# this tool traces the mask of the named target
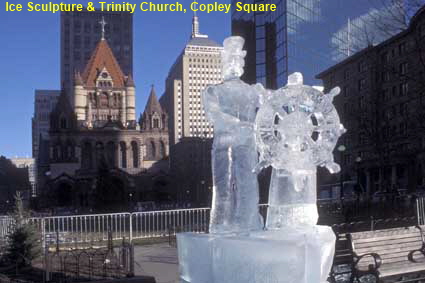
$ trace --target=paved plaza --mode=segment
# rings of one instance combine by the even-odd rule
[[[156,244],[139,246],[135,246],[135,275],[147,275],[155,277],[157,283],[173,283],[178,282],[178,267],[177,248],[171,246],[167,243],[160,243]]]

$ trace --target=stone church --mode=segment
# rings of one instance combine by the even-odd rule
[[[45,174],[46,194],[56,201],[55,206],[92,207],[93,192],[99,181],[100,167],[107,171],[108,180],[116,190],[116,198],[123,201],[131,197],[135,201],[140,200],[139,192],[152,189],[152,184],[148,185],[149,174],[158,174],[167,170],[169,149],[168,142],[168,116],[158,101],[153,85],[145,110],[137,121],[135,104],[136,94],[135,83],[130,75],[124,74],[106,40],[102,38],[94,50],[84,70],[75,71],[73,93],[62,91],[57,104],[50,117],[49,148],[49,171]]]

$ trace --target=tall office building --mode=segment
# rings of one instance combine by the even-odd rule
[[[57,103],[60,94],[60,90],[35,90],[34,101],[34,114],[32,120],[32,155],[34,163],[31,168],[30,177],[33,176],[31,183],[32,189],[32,196],[36,196],[38,183],[38,174],[43,174],[45,170],[43,168],[49,157],[47,148],[48,144],[50,124],[50,115]]]
[[[34,105],[34,115],[32,119],[32,156],[36,161],[38,157],[40,138],[48,139],[49,123],[49,117],[51,112],[54,108],[58,100],[60,94],[60,90],[35,90]]]
[[[22,168],[22,169],[26,168],[28,171],[28,180],[30,184],[31,188],[31,191],[29,192],[31,197],[35,197],[36,195],[36,171],[35,160],[34,158],[24,157],[26,158],[20,157],[14,157],[16,158],[11,158],[10,161],[18,168]]]
[[[276,11],[246,13],[242,11],[235,11],[237,1],[232,0],[232,34],[243,36],[246,40],[245,48],[247,52],[245,73],[242,79],[249,83],[260,82],[268,88],[276,89],[286,84],[288,74],[298,71],[303,73],[307,84],[320,84],[321,82],[315,79],[315,75],[332,65],[337,61],[347,57],[356,48],[378,43],[373,41],[368,43],[363,32],[367,30],[375,40],[382,40],[386,36],[376,34],[378,29],[373,27],[373,19],[386,13],[393,15],[391,7],[382,7],[382,1],[366,0],[243,0],[244,4],[276,4]]]
[[[108,23],[105,27],[105,36],[120,66],[125,74],[132,75],[133,65],[133,17],[131,13],[127,12],[115,12],[97,11],[93,12],[84,11],[80,12],[61,12],[61,48],[61,81],[70,94],[73,86],[74,71],[83,69],[86,65],[93,51],[100,39],[101,32],[99,23],[103,18]]]
[[[221,56],[222,46],[199,32],[199,18],[195,15],[192,20],[192,30],[191,37],[171,68],[166,81],[166,91],[160,101],[167,110],[169,118],[170,164],[172,175],[177,176],[175,186],[177,200],[183,202],[189,202],[195,205],[207,205],[210,201],[212,184],[211,169],[211,151],[213,132],[213,128],[206,119],[201,98],[202,92],[206,86],[222,83],[221,64]]]
[[[222,46],[199,32],[199,24],[198,17],[194,16],[192,22],[192,33],[189,41],[171,68],[166,81],[166,89],[164,98],[160,100],[166,108],[169,116],[169,125],[170,145],[177,143],[182,137],[204,137],[209,138],[213,136],[213,127],[207,122],[201,101],[201,92],[206,86],[216,84],[222,82],[221,65],[221,55]]]

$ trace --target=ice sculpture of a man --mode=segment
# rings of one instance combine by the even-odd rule
[[[242,37],[235,36],[227,38],[224,42],[224,49],[222,53],[222,69],[224,80],[222,84],[207,87],[204,91],[202,97],[207,118],[214,126],[214,138],[212,154],[213,180],[214,184],[210,225],[210,233],[241,233],[262,229],[262,221],[258,209],[259,194],[257,176],[253,171],[258,161],[254,129],[254,124],[257,110],[260,104],[260,97],[265,90],[261,85],[251,86],[240,80],[243,70],[246,51],[242,50],[244,42]]]

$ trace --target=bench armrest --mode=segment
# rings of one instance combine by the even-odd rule
[[[423,248],[425,245],[425,241],[423,229],[418,225],[416,225],[416,228],[419,229],[422,242]]]
[[[409,252],[408,256],[408,260],[412,262],[416,263],[419,262],[412,257],[418,252],[421,253],[424,258],[425,256],[425,241],[424,232],[421,226],[417,225],[416,224],[416,228],[419,229],[422,243],[422,247],[419,249],[413,250]]]
[[[361,256],[354,256],[354,266],[356,269],[358,264],[363,258],[368,257],[373,257],[374,261],[374,265],[369,265],[369,271],[376,272],[382,264],[382,258],[376,253],[366,253],[368,254],[364,254]]]
[[[413,258],[414,254],[419,252],[419,254],[420,252],[425,259],[425,251],[423,246],[422,248],[415,250],[409,252],[408,256],[408,260],[415,263],[419,262],[423,262],[422,261],[418,261]]]

